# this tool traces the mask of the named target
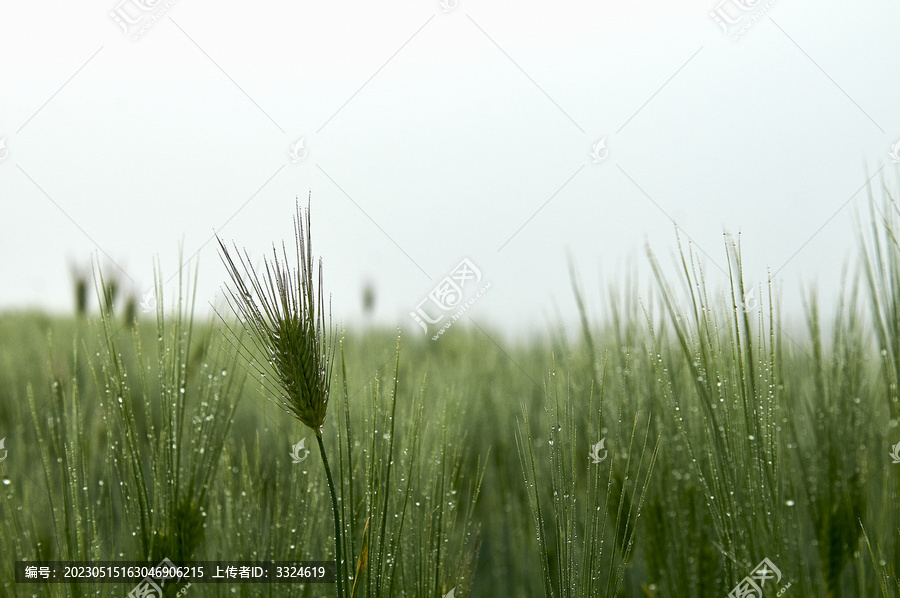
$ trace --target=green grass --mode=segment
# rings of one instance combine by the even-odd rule
[[[480,330],[457,326],[439,340],[381,330],[335,330],[334,372],[321,434],[323,449],[294,464],[288,453],[304,437],[309,449],[318,436],[270,400],[272,386],[236,355],[222,322],[193,316],[193,281],[184,274],[176,297],[166,297],[157,283],[158,312],[132,322],[133,308],[117,313],[109,281],[96,277],[102,314],[55,319],[35,312],[0,315],[0,433],[9,456],[0,466],[0,596],[120,596],[129,589],[121,584],[18,586],[12,582],[14,560],[107,560],[319,560],[336,558],[333,503],[320,459],[328,452],[340,521],[343,596],[469,597],[725,596],[765,557],[780,569],[787,596],[900,596],[900,467],[887,454],[900,439],[900,249],[897,205],[872,202],[871,224],[860,237],[861,257],[834,314],[822,315],[815,293],[808,293],[802,326],[784,324],[773,287],[757,311],[744,312],[740,247],[726,241],[732,281],[712,284],[689,248],[683,249],[681,275],[669,280],[650,255],[658,290],[640,299],[631,284],[609,295],[610,318],[603,322],[587,311],[582,285],[572,277],[581,326],[577,339],[552,329],[549,338],[498,346]],[[337,596],[334,585],[191,585],[186,596]],[[602,438],[599,461],[588,457]]]

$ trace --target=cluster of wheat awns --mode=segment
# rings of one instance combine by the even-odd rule
[[[308,208],[304,218],[298,205],[294,223],[295,231],[297,268],[290,268],[286,247],[282,244],[281,256],[274,245],[272,260],[265,259],[262,277],[252,265],[246,249],[242,254],[235,245],[238,262],[234,261],[224,243],[219,240],[223,260],[234,287],[225,290],[228,303],[249,335],[249,341],[242,340],[242,334],[233,334],[235,348],[258,376],[268,396],[274,397],[283,408],[320,436],[326,416],[335,346],[333,330],[326,327],[322,264],[320,259],[318,270],[318,285],[313,284],[313,264],[311,240],[309,232],[310,217]],[[262,363],[258,361],[259,354],[267,361]]]
[[[254,269],[247,251],[241,253],[235,244],[236,263],[223,242],[217,237],[225,265],[233,286],[225,289],[226,299],[250,340],[223,320],[230,333],[236,356],[247,362],[249,371],[258,376],[268,398],[274,397],[283,409],[314,431],[317,439],[331,494],[335,527],[335,549],[338,571],[342,570],[341,527],[335,488],[322,437],[327,410],[336,342],[333,328],[326,324],[322,264],[320,259],[318,266],[318,285],[314,284],[314,278],[309,205],[304,218],[298,203],[294,224],[297,267],[292,270],[284,242],[280,256],[274,245],[272,260],[265,259],[262,276]],[[338,597],[343,597],[343,582],[337,581]]]

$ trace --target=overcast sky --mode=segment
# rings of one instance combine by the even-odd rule
[[[141,0],[37,3],[0,1],[0,274],[0,309],[39,307],[59,312],[72,311],[71,268],[98,256],[105,271],[118,274],[125,289],[142,297],[152,287],[155,258],[173,291],[180,244],[191,265],[200,260],[199,304],[215,302],[225,275],[211,239],[214,231],[259,257],[275,242],[290,238],[295,198],[312,194],[314,250],[325,260],[325,278],[337,318],[349,325],[362,321],[361,288],[369,280],[377,292],[376,320],[422,334],[410,311],[445,322],[468,300],[471,320],[509,333],[545,330],[556,313],[575,319],[567,263],[571,256],[597,318],[607,313],[607,289],[635,271],[648,282],[647,242],[667,266],[677,250],[676,231],[700,253],[712,285],[725,288],[723,232],[741,233],[748,286],[761,283],[771,269],[788,313],[800,315],[802,293],[816,284],[825,298],[838,296],[842,265],[856,262],[855,214],[865,215],[867,179],[880,197],[883,182],[896,189],[900,164],[889,155],[900,138],[900,69],[896,68],[900,5],[894,1],[822,2],[727,0],[549,3],[446,1],[337,3],[315,1],[255,3]],[[477,269],[458,275],[464,259]]]

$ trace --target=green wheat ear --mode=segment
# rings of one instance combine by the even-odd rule
[[[322,436],[327,410],[336,343],[333,329],[326,327],[322,264],[320,259],[318,270],[318,284],[314,285],[309,202],[305,222],[298,203],[294,223],[297,268],[291,269],[284,243],[280,259],[276,246],[271,260],[265,259],[263,276],[259,276],[251,264],[246,249],[243,254],[234,247],[240,267],[235,263],[224,243],[216,235],[233,288],[226,288],[225,293],[230,307],[250,336],[249,345],[222,319],[233,338],[232,346],[257,374],[269,398],[276,397],[281,407],[315,432],[332,500],[335,535],[335,553],[338,572],[343,571],[342,546],[340,514],[335,487]],[[343,598],[345,580],[338,578],[337,589],[338,598]],[[265,361],[261,364],[253,360],[261,353]]]
[[[298,204],[294,223],[297,266],[292,269],[283,243],[281,257],[273,245],[273,255],[265,260],[262,276],[253,268],[246,250],[241,254],[235,245],[236,263],[225,244],[217,236],[223,260],[233,285],[225,289],[226,298],[231,308],[250,335],[249,345],[232,329],[233,347],[257,374],[268,396],[321,437],[326,416],[335,348],[333,329],[326,327],[321,259],[318,266],[318,284],[314,285],[309,206],[304,217]],[[262,364],[257,361],[260,354],[266,360]]]

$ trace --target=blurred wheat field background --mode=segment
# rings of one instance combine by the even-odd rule
[[[611,319],[602,322],[586,310],[582,281],[572,279],[583,327],[577,339],[562,332],[501,348],[476,327],[456,326],[438,340],[377,329],[340,331],[324,434],[339,499],[344,559],[338,570],[347,596],[472,597],[728,596],[744,582],[764,559],[779,570],[762,588],[764,596],[900,596],[900,457],[891,459],[900,440],[900,253],[897,203],[875,202],[836,314],[820,314],[815,293],[809,292],[804,328],[783,326],[775,288],[749,310],[736,240],[725,241],[732,277],[730,290],[707,288],[701,261],[684,245],[682,279],[667,281],[651,255],[658,283],[654,297],[642,297],[631,287],[609,292]],[[155,318],[118,304],[100,272],[94,278],[102,314],[62,318],[30,312],[0,315],[0,432],[7,455],[0,465],[0,590],[7,596],[122,596],[128,584],[28,585],[13,582],[16,560],[328,560],[336,556],[330,495],[314,444],[314,434],[262,397],[260,381],[236,361],[220,321],[194,316],[193,276],[183,272],[179,297],[159,296]],[[334,585],[192,584],[186,596],[332,596]]]

